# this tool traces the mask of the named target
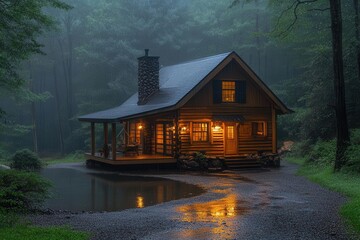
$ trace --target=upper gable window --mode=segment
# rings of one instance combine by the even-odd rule
[[[222,102],[235,102],[235,81],[222,81]]]
[[[214,80],[213,83],[213,102],[216,103],[242,103],[242,104],[246,103],[246,81],[244,80],[237,80],[233,81],[225,80]]]

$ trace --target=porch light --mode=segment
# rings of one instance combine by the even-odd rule
[[[222,123],[220,122],[215,122],[214,121],[213,126],[214,131],[220,131],[222,128],[221,124],[222,126]]]
[[[221,130],[221,126],[218,126],[218,125],[214,127],[214,130],[217,131]]]
[[[140,123],[138,127],[139,130],[142,130],[143,129],[143,125]]]

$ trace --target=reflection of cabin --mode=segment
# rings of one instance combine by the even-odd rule
[[[145,55],[139,58],[139,64],[138,83],[139,91],[118,107],[82,116],[78,120],[91,123],[91,153],[87,154],[88,159],[114,164],[175,163],[174,154],[178,152],[187,153],[198,151],[204,151],[208,155],[220,156],[233,159],[260,152],[276,153],[277,149],[276,124],[276,115],[289,113],[290,111],[235,52],[226,53],[165,67],[159,68],[159,57],[149,56],[147,49]],[[104,146],[109,145],[108,138],[108,124],[111,124],[111,144],[110,151],[99,153],[95,145],[95,124],[103,124],[104,134]],[[117,130],[117,124],[122,126],[121,143]]]

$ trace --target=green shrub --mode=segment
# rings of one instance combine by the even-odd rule
[[[312,145],[311,141],[307,140],[305,141],[295,142],[291,149],[291,151],[286,153],[286,156],[297,157],[309,156],[312,150]]]
[[[313,146],[309,156],[307,162],[313,163],[319,165],[324,165],[324,166],[333,164],[335,160],[336,150],[336,140],[332,140],[328,141],[318,140],[314,146]]]
[[[37,174],[28,172],[22,172],[11,170],[4,171],[0,171],[0,211],[19,212],[24,212],[35,209],[40,206],[43,202],[48,196],[48,190],[50,186],[50,183]]]
[[[206,155],[205,156],[204,152],[196,152],[193,154],[194,160],[200,165],[198,166],[202,169],[207,169],[208,167],[208,163]]]
[[[347,161],[345,167],[344,165],[342,171],[349,172],[353,172],[360,173],[360,129],[353,129],[351,132],[351,143],[346,152]]]
[[[0,210],[0,228],[8,227],[12,227],[16,225],[20,222],[20,219],[18,215],[14,213],[5,211],[4,210]]]
[[[28,149],[18,150],[13,156],[12,155],[10,167],[14,169],[21,170],[31,171],[38,170],[42,168],[42,164],[40,159],[39,159],[37,155]]]

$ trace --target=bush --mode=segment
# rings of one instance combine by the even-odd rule
[[[44,179],[40,176],[34,173],[26,172],[22,172],[11,170],[4,171],[0,171],[0,211],[21,212],[26,212],[38,208],[48,196],[48,190],[51,185],[48,181]]]
[[[13,156],[12,155],[10,167],[14,169],[21,170],[31,171],[38,170],[42,168],[42,164],[41,161],[36,154],[28,149],[18,150]]]
[[[347,161],[345,166],[343,167],[343,171],[348,172],[355,172],[360,173],[360,129],[353,129],[351,132],[351,143],[346,152]]]
[[[10,212],[5,212],[7,211],[0,210],[0,228],[8,227],[12,227],[16,225],[20,222],[20,219],[18,215],[14,213]]]
[[[208,164],[206,155],[202,152],[196,152],[193,154],[194,160],[200,165],[198,166],[202,169],[206,169],[208,168]]]
[[[328,141],[318,140],[311,150],[308,160],[308,162],[317,164],[318,165],[330,165],[334,163],[335,162],[336,150],[336,140],[332,140]]]

